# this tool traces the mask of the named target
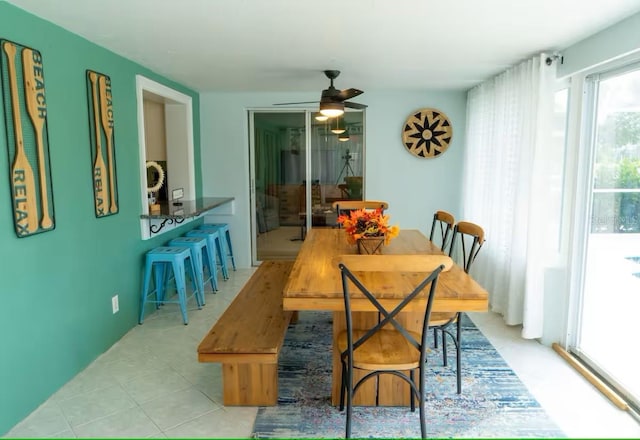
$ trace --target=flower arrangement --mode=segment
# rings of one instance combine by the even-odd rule
[[[351,211],[348,215],[340,215],[337,220],[343,227],[347,234],[347,239],[350,244],[355,244],[359,238],[380,237],[384,237],[386,244],[399,233],[399,228],[397,225],[389,226],[389,216],[383,214],[381,209],[370,210],[360,209]]]

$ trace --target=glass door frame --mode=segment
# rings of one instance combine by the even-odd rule
[[[249,165],[250,226],[251,234],[251,263],[253,267],[257,265],[262,261],[257,259],[257,230],[258,232],[256,201],[257,196],[256,191],[256,171],[255,167],[256,163],[255,134],[255,115],[258,113],[297,113],[304,114],[305,124],[305,176],[309,176],[311,164],[309,156],[310,150],[310,130],[306,129],[310,124],[310,116],[313,111],[309,108],[287,108],[283,107],[279,108],[268,107],[266,108],[253,108],[247,109],[249,145],[248,143]],[[305,190],[307,194],[307,202],[309,199],[310,189],[308,181]],[[309,227],[310,218],[307,214],[307,227]]]
[[[317,112],[317,108],[305,107],[283,107],[277,108],[267,107],[265,108],[247,108],[247,115],[248,120],[249,178],[250,215],[251,243],[251,260],[253,265],[259,264],[261,260],[257,259],[257,245],[256,238],[258,229],[256,213],[256,171],[255,167],[256,161],[255,140],[255,115],[261,113],[304,113],[305,127],[304,145],[305,153],[305,210],[306,214],[305,225],[306,231],[311,230],[313,222],[312,207],[313,162],[312,127],[312,119]],[[363,178],[362,197],[365,198],[364,176],[366,175],[366,109],[358,110],[362,115],[362,172]]]
[[[630,401],[634,399],[623,391],[622,385],[600,368],[594,360],[580,350],[580,340],[583,323],[583,309],[585,305],[585,287],[587,272],[587,254],[589,247],[589,239],[592,221],[591,217],[594,196],[593,185],[597,136],[597,117],[599,89],[600,81],[619,76],[632,71],[640,70],[640,63],[637,59],[632,61],[620,62],[596,72],[584,75],[581,84],[582,99],[579,135],[579,154],[576,162],[577,166],[575,205],[572,240],[573,240],[570,273],[570,296],[568,314],[568,325],[566,335],[566,348],[598,375],[611,385],[619,395]],[[638,406],[636,402],[630,404],[637,412]]]

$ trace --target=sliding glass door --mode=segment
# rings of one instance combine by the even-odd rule
[[[252,247],[253,263],[269,259],[291,259],[295,257],[310,227],[336,227],[336,216],[331,202],[347,199],[363,199],[364,153],[364,117],[361,111],[347,112],[341,117],[322,120],[315,119],[318,114],[307,110],[284,111],[249,111],[253,233]]]
[[[590,217],[584,239],[585,243],[584,274],[576,341],[572,350],[625,395],[637,403],[640,396],[640,376],[637,372],[637,312],[640,308],[640,65],[590,77],[587,81],[587,95],[592,119],[589,130],[590,142],[592,146],[590,198]]]

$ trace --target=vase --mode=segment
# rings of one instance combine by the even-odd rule
[[[358,253],[362,255],[370,255],[381,254],[385,239],[385,236],[377,236],[373,237],[362,237],[357,240],[357,245]]]

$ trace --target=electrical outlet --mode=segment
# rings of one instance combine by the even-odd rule
[[[113,314],[117,313],[119,310],[119,303],[118,296],[116,293],[116,295],[112,297],[112,310]]]

